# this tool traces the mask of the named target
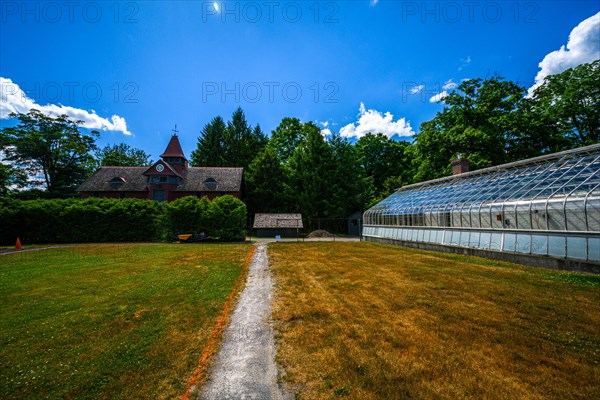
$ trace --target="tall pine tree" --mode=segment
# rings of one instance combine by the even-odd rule
[[[295,208],[302,213],[304,217],[312,219],[329,217],[334,214],[335,207],[332,203],[332,197],[335,166],[330,145],[324,139],[319,128],[311,122],[303,125],[305,140],[299,144],[290,160],[289,165],[292,196],[295,202]]]
[[[225,123],[221,117],[217,116],[209,123],[205,125],[198,140],[197,148],[192,152],[191,159],[191,165],[198,167],[211,166],[216,167],[225,166],[225,135],[226,127]]]
[[[249,213],[263,212],[289,212],[289,206],[286,194],[287,190],[287,182],[288,178],[277,153],[272,147],[266,146],[252,162],[246,171],[246,202]]]
[[[249,125],[241,108],[239,108],[232,114],[232,120],[227,123],[224,138],[224,166],[241,167],[246,168],[258,154],[267,143],[266,137],[258,125],[254,129]]]

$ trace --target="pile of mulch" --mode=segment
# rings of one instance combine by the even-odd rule
[[[332,234],[325,230],[316,230],[307,235],[307,238],[332,238],[336,236]]]

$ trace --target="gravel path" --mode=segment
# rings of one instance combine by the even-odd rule
[[[249,269],[249,273],[245,289],[241,294],[224,335],[215,363],[210,372],[210,378],[205,384],[201,393],[197,395],[196,399],[212,400],[243,399],[272,400],[285,400],[293,398],[278,386],[277,379],[277,367],[275,361],[275,353],[274,336],[271,322],[271,305],[273,290],[273,284],[269,267],[266,244],[260,243],[257,247]]]

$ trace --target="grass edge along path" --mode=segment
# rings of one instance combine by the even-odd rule
[[[215,345],[222,335],[224,329],[232,311],[235,299],[242,282],[245,280],[250,263],[254,255],[256,245],[253,245],[248,254],[244,263],[242,270],[222,311],[221,314],[205,348],[199,363],[188,382],[188,386],[181,400],[189,400],[191,395],[203,381],[205,379],[209,364],[217,349]]]

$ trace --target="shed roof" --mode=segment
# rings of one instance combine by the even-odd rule
[[[255,215],[253,228],[295,228],[303,229],[302,215],[298,213],[292,213],[288,214],[282,213],[257,213]]]

